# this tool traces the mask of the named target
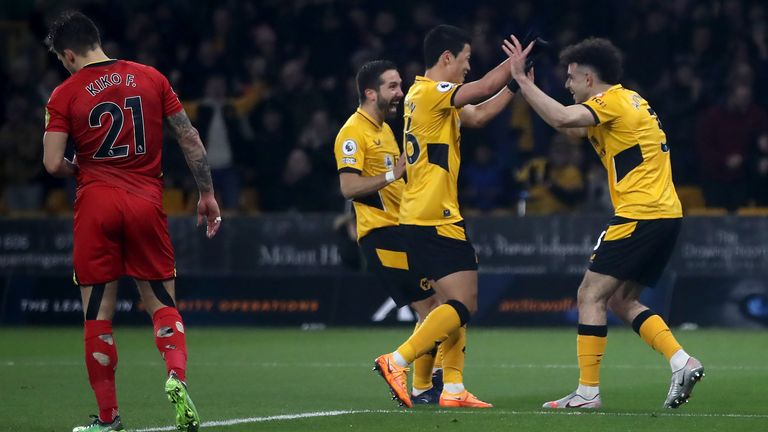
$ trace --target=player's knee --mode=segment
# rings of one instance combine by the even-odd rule
[[[471,316],[473,316],[477,311],[477,301],[476,297],[472,297],[474,298],[469,299],[464,302]]]
[[[640,311],[648,309],[647,307],[634,298],[621,297],[614,295],[608,300],[608,308],[617,316],[627,323],[631,323],[634,317]]]
[[[409,305],[414,309],[417,314],[420,322],[424,320],[428,314],[440,304],[434,295],[429,298],[414,302]]]
[[[464,305],[467,309],[469,311],[470,315],[474,315],[477,310],[477,291],[471,292],[465,291],[459,296],[453,298],[458,301]]]
[[[105,305],[104,303],[109,303],[104,300],[106,284],[95,284],[90,288],[90,293],[87,300],[87,304],[84,311],[85,320],[97,320],[101,311],[102,314],[102,319],[105,312],[109,312],[109,304]],[[103,308],[108,310],[102,310]]]
[[[601,307],[604,309],[607,305],[608,299],[599,291],[587,285],[583,285],[579,287],[577,294],[577,303],[579,308],[584,307]]]
[[[176,307],[175,300],[164,284],[164,281],[152,280],[148,282],[152,292],[154,296],[157,300],[157,302],[151,302],[155,304],[154,305],[153,310],[147,309],[151,316],[155,311],[160,309],[164,307]],[[149,301],[144,303],[150,303]]]
[[[459,317],[462,326],[468,323],[471,317],[476,310],[476,303],[473,305],[467,305],[463,302],[455,299],[450,299],[445,303],[455,309]],[[472,306],[472,308],[469,307]]]
[[[426,306],[429,312],[430,312],[439,306],[444,303],[435,295],[434,295],[425,300],[427,302]]]
[[[429,298],[424,300],[418,303],[418,307],[414,307],[420,318],[422,320],[433,310],[441,304],[433,297]]]

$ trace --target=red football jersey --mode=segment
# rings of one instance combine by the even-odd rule
[[[122,188],[162,204],[162,182],[161,160],[164,118],[182,111],[182,106],[165,76],[152,67],[124,60],[110,60],[85,66],[66,80],[53,91],[46,107],[46,132],[64,132],[74,139],[79,170],[77,180],[79,192],[91,184],[105,184]]]

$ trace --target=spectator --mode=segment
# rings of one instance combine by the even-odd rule
[[[291,149],[290,143],[294,142],[295,137],[292,133],[291,129],[286,127],[285,115],[281,106],[275,102],[269,101],[252,113],[250,121],[254,130],[254,138],[245,155],[246,167],[246,174],[249,184],[256,186],[262,198],[262,210],[275,210],[271,206],[275,200],[272,193],[276,179],[279,179],[283,171],[285,162]],[[283,194],[279,190],[274,194]]]
[[[634,80],[639,82],[645,88],[650,88],[659,80],[660,76],[665,70],[666,64],[672,56],[673,45],[668,43],[671,35],[669,29],[669,18],[662,8],[653,7],[645,13],[643,27],[629,48],[633,54],[627,57],[628,67],[636,72],[633,76]]]
[[[548,214],[568,212],[576,210],[585,201],[585,179],[580,169],[581,159],[581,149],[570,141],[565,135],[557,134],[552,139],[547,158],[534,158],[519,171],[516,176],[518,182],[527,193],[526,214]]]
[[[305,150],[297,148],[291,151],[285,163],[284,170],[278,181],[280,187],[276,189],[267,208],[274,211],[320,211],[326,209],[327,203],[324,197],[329,188],[316,180],[323,175],[317,173],[310,158]]]
[[[30,115],[29,102],[20,94],[9,99],[6,106],[7,120],[0,128],[0,159],[3,166],[0,170],[4,186],[3,192],[7,209],[11,211],[34,211],[42,209],[43,199],[43,187],[41,179],[43,173],[42,156],[42,124]]]
[[[658,109],[657,113],[661,122],[673,155],[672,160],[673,170],[676,184],[690,184],[698,179],[696,152],[694,145],[695,137],[689,132],[695,128],[697,112],[701,111],[703,86],[702,80],[696,75],[691,60],[683,58],[677,61],[673,70],[664,85],[658,87],[651,102]]]
[[[758,134],[753,146],[749,160],[751,171],[751,200],[755,205],[763,207],[768,207],[768,124],[765,129]]]
[[[214,41],[210,40],[205,40],[198,46],[196,56],[188,61],[182,72],[182,78],[180,96],[187,100],[194,99],[198,99],[205,96],[203,90],[207,87],[206,83],[211,76],[216,75],[226,76],[226,69],[222,64],[222,58],[218,52]]]
[[[519,1],[510,6],[498,0],[442,8],[433,2],[354,2],[331,1],[275,2],[132,2],[129,6],[105,1],[60,3],[80,6],[97,19],[108,50],[117,58],[148,62],[167,74],[192,116],[212,77],[221,76],[227,84],[227,104],[235,108],[236,116],[226,109],[222,111],[235,170],[245,176],[237,187],[257,185],[265,204],[278,195],[285,205],[270,208],[291,208],[293,199],[279,181],[290,153],[301,146],[312,168],[312,180],[334,172],[313,152],[316,145],[325,141],[308,135],[323,131],[313,125],[315,113],[322,110],[328,123],[339,122],[357,103],[354,73],[362,62],[387,57],[397,62],[403,74],[404,88],[411,84],[415,75],[423,73],[422,39],[426,31],[442,21],[458,25],[473,33],[473,74],[499,59],[498,42],[506,34],[524,35],[531,28],[552,41],[555,49],[536,60],[536,81],[559,100],[570,103],[570,94],[563,90],[564,68],[557,66],[557,50],[590,34],[590,22],[606,23],[598,30],[628,52],[624,83],[639,83],[660,116],[671,150],[677,184],[715,185],[733,169],[718,167],[718,155],[698,139],[698,120],[705,121],[704,107],[728,105],[719,99],[740,83],[752,88],[752,105],[768,108],[768,43],[768,9],[762,0],[693,1],[593,2]],[[46,2],[37,2],[33,7],[8,10],[9,30],[4,35],[9,54],[0,67],[0,88],[7,100],[19,94],[30,106],[26,123],[42,124],[42,106],[54,86],[67,76],[55,58],[43,55],[39,42],[45,34]],[[479,133],[461,137],[466,149],[488,146],[504,171],[518,170],[546,148],[552,132],[522,103],[515,106]],[[179,188],[173,173],[187,170],[181,153],[172,144],[163,163],[167,182]],[[602,209],[608,201],[601,190],[604,178],[596,171],[598,182],[588,182],[589,209]],[[754,167],[743,161],[737,169],[741,183],[728,183],[736,196],[755,180]],[[754,136],[754,129],[725,147],[739,146],[742,160]],[[235,126],[234,117],[249,118],[253,133]],[[339,209],[334,195],[319,208]],[[4,103],[0,105],[0,129],[7,123]],[[727,206],[744,204],[748,193],[743,197],[725,197],[739,202]],[[208,124],[217,111],[207,104]],[[241,137],[246,154],[241,154],[237,142]],[[27,22],[14,21],[25,13],[29,13]],[[336,192],[335,184],[323,193]],[[224,203],[232,206],[233,196]]]
[[[703,188],[707,205],[733,210],[748,203],[748,158],[752,141],[759,131],[763,129],[768,122],[768,113],[752,101],[752,89],[746,84],[736,81],[731,87],[724,102],[711,108],[700,117],[696,135],[703,178]]]
[[[319,109],[322,109],[325,103],[322,99],[317,89],[313,86],[313,82],[311,78],[307,76],[304,70],[304,62],[300,59],[294,59],[285,63],[281,71],[280,79],[281,85],[276,96],[289,111],[290,119],[290,123],[289,127],[300,128],[304,127],[309,121],[312,113]]]
[[[239,199],[241,186],[237,161],[244,147],[240,117],[232,103],[227,97],[227,86],[226,77],[219,75],[213,75],[208,79],[205,89],[205,97],[200,103],[197,109],[196,124],[207,150],[213,182],[217,185],[217,191],[220,195],[219,202],[223,209],[230,210],[237,209],[239,205]]]
[[[484,144],[480,144],[475,147],[473,159],[463,168],[461,173],[463,186],[461,202],[470,212],[474,211],[484,213],[509,204],[509,199],[504,193],[504,171],[503,167],[496,158],[492,149]]]
[[[338,188],[335,165],[329,146],[333,146],[337,125],[328,118],[327,112],[320,110],[311,114],[311,121],[299,132],[298,142],[294,149],[290,151],[280,178],[280,187],[273,189],[268,205],[271,210],[306,211],[326,211],[340,208],[342,201]]]

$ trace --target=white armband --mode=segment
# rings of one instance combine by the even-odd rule
[[[387,183],[391,183],[395,181],[395,176],[393,171],[387,171],[385,175],[385,178]]]

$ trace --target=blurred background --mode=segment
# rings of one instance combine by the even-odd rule
[[[536,63],[536,83],[563,103],[572,104],[557,51],[588,36],[608,37],[625,52],[623,85],[643,94],[660,117],[671,148],[675,182],[688,219],[666,279],[649,296],[676,324],[764,326],[768,323],[768,299],[765,281],[768,250],[768,4],[760,0],[584,1],[277,1],[1,1],[0,38],[5,54],[0,62],[0,268],[3,293],[0,323],[79,322],[78,293],[67,281],[71,272],[71,210],[75,184],[48,176],[42,165],[43,108],[52,90],[69,74],[42,45],[48,21],[63,9],[79,9],[98,23],[107,55],[152,65],[168,76],[207,147],[217,193],[226,218],[221,234],[209,243],[191,224],[197,191],[176,142],[164,141],[165,204],[178,260],[183,311],[199,322],[309,325],[389,323],[412,320],[409,310],[396,311],[364,270],[351,235],[354,222],[340,193],[332,148],[337,131],[358,104],[353,76],[363,62],[386,57],[399,65],[405,91],[424,68],[421,49],[423,35],[433,26],[445,22],[468,29],[473,37],[470,80],[479,78],[505,57],[499,46],[504,36],[535,31],[555,46]],[[483,130],[463,129],[460,202],[481,261],[481,325],[573,323],[575,290],[594,242],[612,211],[603,167],[589,145],[556,134],[534,114],[521,97],[517,99]],[[141,306],[127,289],[124,311],[141,323]],[[401,141],[402,118],[390,124]],[[695,293],[698,304],[685,303]],[[210,127],[221,118],[225,127]]]

